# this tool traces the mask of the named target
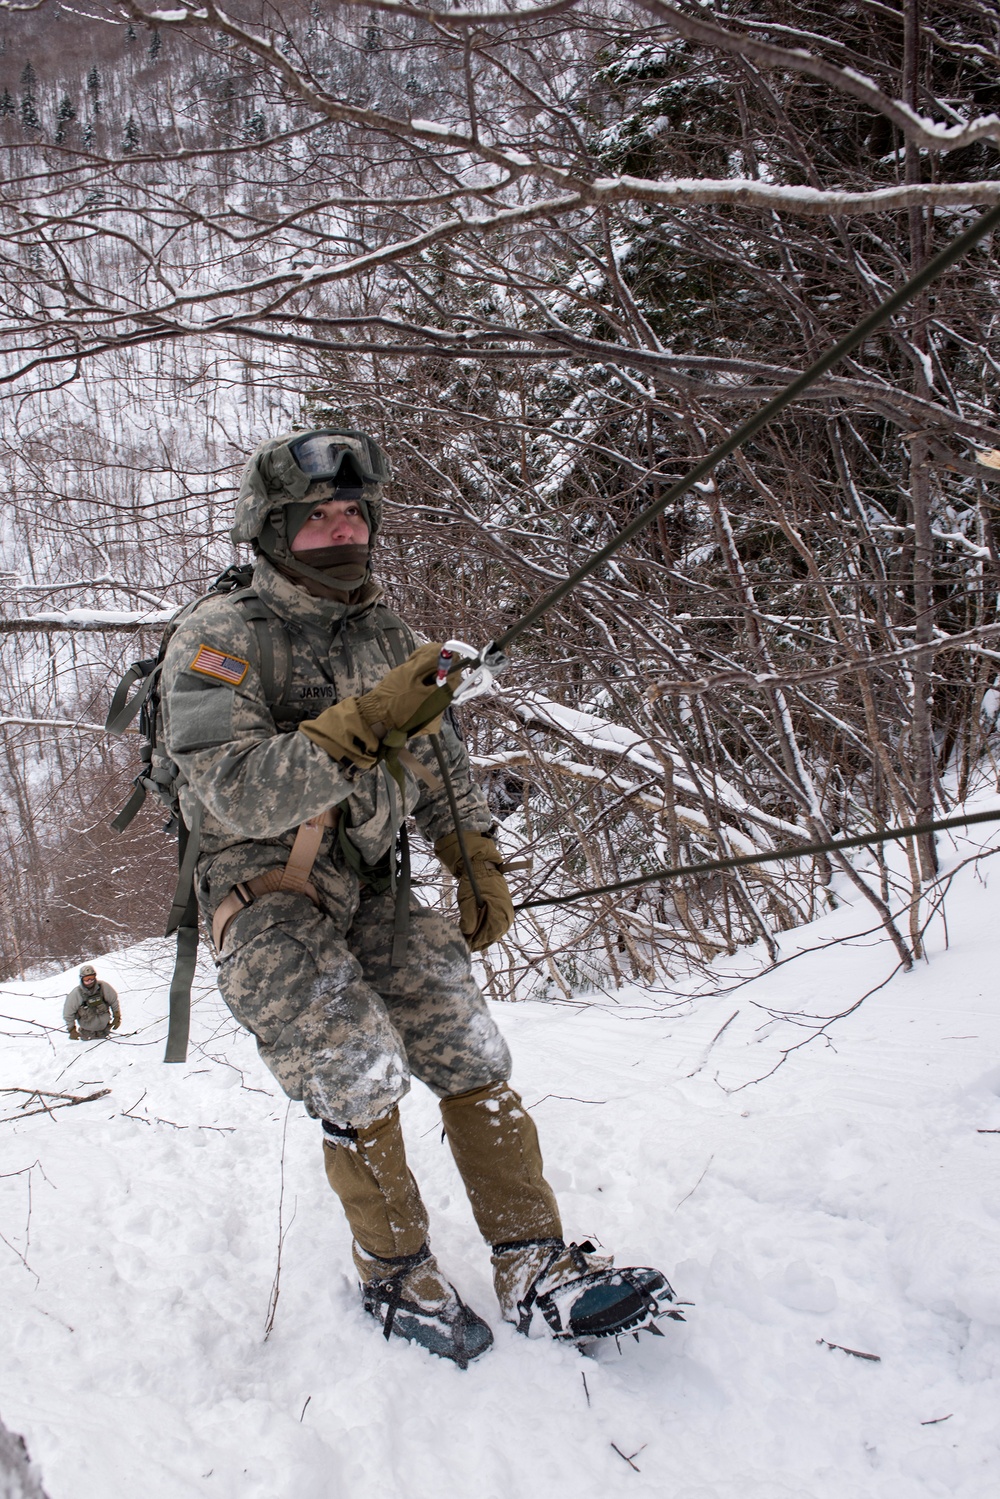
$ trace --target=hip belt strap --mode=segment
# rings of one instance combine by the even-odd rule
[[[334,807],[300,825],[286,864],[269,869],[247,881],[238,883],[221,902],[212,919],[212,937],[217,954],[221,954],[227,928],[234,916],[261,896],[279,891],[304,895],[316,905],[320,905],[319,893],[309,879],[325,831],[336,827],[339,820],[340,808]]]

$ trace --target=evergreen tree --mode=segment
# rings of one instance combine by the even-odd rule
[[[154,31],[152,37],[149,48],[149,61],[154,64],[157,62],[162,44],[161,36],[159,31]]]
[[[94,115],[99,115],[101,111],[100,93],[101,87],[100,75],[95,64],[91,69],[87,78],[87,91],[91,101],[91,108]]]
[[[266,121],[263,112],[258,110],[247,117],[242,132],[244,140],[262,141],[266,135]]]
[[[77,112],[67,93],[61,100],[57,110],[55,140],[58,145],[65,142],[69,126],[77,117]]]
[[[122,147],[122,154],[132,154],[137,150],[139,143],[139,130],[133,115],[130,114],[126,124]]]
[[[15,110],[14,100],[7,88],[5,88],[0,96],[0,116],[5,116],[13,114]]]
[[[23,127],[28,130],[36,130],[40,128],[40,122],[37,112],[35,97],[36,74],[30,62],[25,65],[21,75],[22,94],[21,101],[21,118]]]

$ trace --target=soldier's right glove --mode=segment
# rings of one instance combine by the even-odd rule
[[[299,724],[299,731],[325,751],[344,768],[366,770],[375,764],[379,746],[379,738],[359,712],[359,699],[351,697],[332,705],[316,717]]]
[[[463,836],[483,904],[477,904],[455,831],[445,835],[434,844],[434,852],[458,880],[458,899],[461,930],[472,952],[482,951],[504,935],[514,920],[513,900],[502,871],[502,856],[493,838],[464,829]]]
[[[405,662],[389,671],[377,686],[357,699],[358,711],[363,719],[381,739],[387,731],[403,729],[417,716],[422,706],[436,689],[436,673],[442,644],[432,642],[419,647]],[[440,711],[428,721],[409,731],[432,734],[440,731],[442,715]]]
[[[402,665],[391,669],[376,687],[359,697],[346,699],[326,709],[314,719],[300,723],[299,730],[341,764],[366,770],[375,764],[381,740],[389,731],[405,728],[436,689],[436,674],[441,647],[438,642],[419,647]],[[425,724],[410,732],[435,733],[440,729],[442,713],[438,712]]]
[[[75,1040],[80,1040],[79,1032],[76,1026],[71,1026],[68,1031],[69,1038]]]

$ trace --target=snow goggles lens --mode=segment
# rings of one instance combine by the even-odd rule
[[[289,450],[299,469],[313,480],[333,480],[342,475],[346,487],[384,482],[389,478],[388,466],[381,451],[373,441],[364,434],[333,431],[321,431],[309,434],[289,444]],[[344,446],[343,440],[346,436],[355,440],[351,447]]]

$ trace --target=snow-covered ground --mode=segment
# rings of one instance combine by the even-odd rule
[[[1,1416],[25,1437],[51,1499],[512,1499],[669,1495],[671,1499],[994,1498],[1000,1489],[1000,875],[995,857],[962,864],[996,834],[990,827],[941,845],[954,874],[944,921],[931,922],[928,961],[904,976],[890,943],[873,927],[871,908],[848,905],[782,940],[782,965],[766,975],[756,950],[716,965],[716,992],[629,990],[613,1002],[505,1005],[498,1014],[516,1053],[515,1082],[533,1108],[570,1233],[599,1239],[624,1262],[659,1264],[691,1307],[687,1324],[591,1356],[519,1337],[496,1319],[487,1262],[438,1127],[435,1100],[417,1085],[403,1107],[411,1157],[431,1209],[435,1249],[465,1296],[494,1322],[496,1347],[466,1373],[380,1335],[358,1308],[343,1220],[323,1177],[318,1127],[280,1095],[203,972],[188,1066],[161,1064],[170,948],[157,942],[98,960],[123,997],[121,1036],[84,1046],[64,1037],[59,1013],[74,974],[2,986],[0,1086],[106,1097],[11,1123],[26,1095],[0,1094]],[[854,1012],[785,1058],[816,1029],[768,1012],[831,1016],[869,995]]]

